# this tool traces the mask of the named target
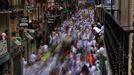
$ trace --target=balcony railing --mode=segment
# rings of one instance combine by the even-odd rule
[[[105,42],[107,50],[107,52],[109,60],[112,73],[112,75],[127,75],[128,73],[128,49],[129,37],[129,33],[122,29],[116,20],[107,12],[102,8],[101,10],[100,8],[101,12],[100,14],[99,12],[99,17],[102,23],[103,22],[105,25],[104,34],[105,38]]]

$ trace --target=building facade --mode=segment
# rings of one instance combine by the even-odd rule
[[[134,70],[133,64],[134,66],[134,62],[133,57],[134,57],[133,52],[134,50],[133,49],[134,45],[133,47],[134,37],[133,39],[134,33],[132,33],[131,32],[130,36],[129,40],[130,38],[129,49],[129,62],[128,71],[129,69],[128,75],[133,75],[134,73],[133,69]],[[132,30],[134,29],[133,25],[134,27],[134,0],[130,0],[128,6],[129,4],[129,21],[128,19],[129,23],[128,21],[129,29]]]
[[[28,49],[29,47],[27,46],[28,42],[28,40],[23,40],[24,38],[20,35],[24,34],[24,30],[29,28],[26,26],[27,27],[20,26],[20,18],[28,17],[28,19],[24,21],[27,21],[27,25],[29,25],[29,21],[34,20],[38,20],[38,9],[36,7],[36,1],[34,0],[0,0],[0,36],[1,34],[0,43],[0,71],[0,75],[3,75],[8,72],[9,73],[12,75],[22,75],[22,56],[28,58],[29,58],[30,52],[32,52],[32,49]],[[2,34],[5,33],[6,30],[7,37],[4,41],[2,38]],[[19,43],[18,44],[15,40],[19,41]],[[22,30],[22,33],[20,33],[20,30]],[[32,46],[31,44],[30,46]],[[19,66],[16,66],[17,65]]]
[[[131,32],[133,30],[134,18],[134,0],[124,0],[126,1],[119,0],[118,2],[118,6],[117,6],[119,11],[118,11],[117,15],[117,19],[121,26],[125,31]],[[133,33],[130,33],[129,38],[129,49],[128,53],[129,51],[128,62],[128,75],[133,75],[132,72],[133,74],[132,70],[133,72],[132,64],[133,66],[134,62],[132,62],[132,56],[133,58],[132,52],[133,48],[132,50],[133,42],[132,44],[133,40],[132,41],[133,37]]]
[[[133,69],[133,67],[132,67],[134,63],[132,60],[134,59],[132,59],[133,57],[133,52],[132,54],[133,50],[133,33],[131,31],[133,30],[134,18],[134,0],[123,0],[125,1],[119,0],[115,0],[117,1],[111,1],[114,2],[114,5],[112,6],[114,10],[114,15],[112,14],[115,19],[124,30],[129,33],[129,43],[128,47],[129,45],[128,53],[129,51],[128,58],[128,75],[133,75],[134,74]],[[111,5],[109,5],[109,9],[111,13]],[[112,0],[108,0],[110,1]]]
[[[3,1],[5,0],[0,0],[0,38],[1,36],[0,41],[0,75],[4,75],[7,71],[10,71],[10,62],[11,54],[9,52],[8,46],[7,39],[3,39],[4,35],[2,34],[5,34],[5,29],[8,33],[9,25],[9,14],[12,12],[8,9],[10,9],[9,5],[10,7],[10,2],[7,0]]]

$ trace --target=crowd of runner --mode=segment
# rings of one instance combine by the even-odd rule
[[[63,22],[60,26],[60,27],[54,29],[56,30],[52,31],[52,35],[50,35],[50,45],[54,46],[62,42],[66,39],[67,36],[71,36],[72,37],[71,48],[67,50],[64,51],[66,52],[60,55],[63,57],[62,62],[58,63],[58,75],[109,75],[109,68],[107,60],[106,50],[105,45],[103,39],[104,41],[104,26],[103,24],[99,22],[95,22],[95,18],[94,20],[95,14],[95,9],[90,7],[89,8],[81,9],[80,9],[68,19]],[[44,45],[45,51],[42,52],[47,52],[48,46],[46,45]],[[31,60],[34,61],[35,63],[35,60]],[[48,75],[50,75],[49,73]],[[36,60],[36,57],[35,58]],[[102,63],[103,62],[105,63]]]
[[[106,51],[103,39],[104,39],[104,34],[103,36],[104,30],[104,26],[103,24],[99,22],[95,22],[94,18],[95,16],[95,9],[91,8],[87,8],[83,9],[80,9],[79,11],[72,15],[72,17],[66,20],[60,27],[54,29],[56,30],[52,32],[54,33],[52,34],[50,43],[53,45],[55,45],[63,41],[67,36],[71,36],[73,39],[72,43],[71,44],[71,49],[66,51],[62,56],[65,58],[63,63],[62,63],[60,75],[69,75],[67,74],[74,75],[80,74],[85,75],[102,75],[100,69],[100,57],[99,59],[100,54],[104,54],[102,55],[106,57]],[[106,67],[107,68],[106,70],[108,70],[108,68]],[[106,71],[104,72],[107,72],[108,75],[108,72]]]

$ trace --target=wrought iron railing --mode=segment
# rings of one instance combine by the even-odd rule
[[[107,52],[109,60],[112,73],[112,75],[127,75],[128,73],[128,53],[129,33],[123,30],[115,19],[107,12],[103,10],[100,12],[104,13],[99,16],[104,16],[103,17],[103,18],[101,17],[101,21],[104,22],[105,26],[104,34],[105,36],[105,42],[107,50]]]

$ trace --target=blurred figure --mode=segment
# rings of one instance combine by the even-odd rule
[[[80,75],[90,75],[88,68],[85,64],[82,68]]]
[[[48,51],[48,45],[44,45],[40,47],[42,52],[45,53]]]
[[[32,65],[35,61],[36,63],[37,58],[36,54],[33,52],[30,56],[30,61]]]
[[[94,75],[95,74],[97,69],[95,64],[90,64],[89,69],[91,75]]]
[[[27,63],[26,59],[23,57],[22,56],[22,61],[23,67],[26,67]]]
[[[35,36],[36,44],[37,44],[36,48],[39,49],[42,39],[42,33],[39,29],[36,33],[36,38]]]

